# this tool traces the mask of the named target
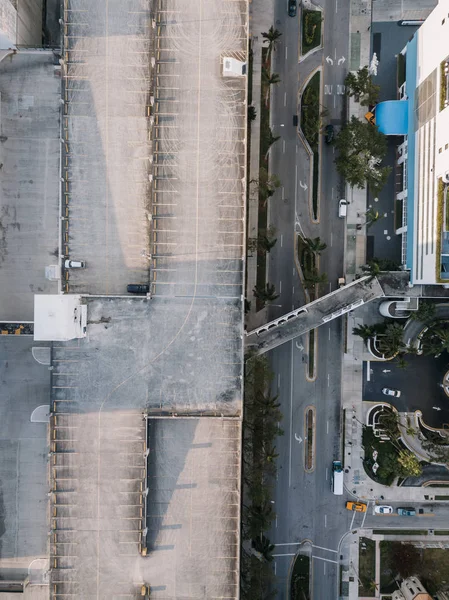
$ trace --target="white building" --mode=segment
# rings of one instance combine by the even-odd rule
[[[449,284],[449,211],[447,205],[447,189],[449,182],[449,4],[447,0],[441,0],[437,6],[407,44],[398,60],[399,88],[400,100],[381,103],[376,107],[376,123],[381,131],[388,135],[404,135],[404,142],[398,147],[396,209],[402,209],[402,226],[395,232],[402,236],[402,260],[404,267],[410,270],[412,284]],[[402,70],[406,78],[400,76]]]
[[[409,577],[403,581],[401,585],[400,590],[394,592],[392,596],[392,600],[432,600],[431,596],[427,592],[417,577]]]

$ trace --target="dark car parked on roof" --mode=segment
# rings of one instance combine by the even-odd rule
[[[127,287],[127,291],[128,293],[139,294],[145,294],[149,293],[149,285],[147,284],[129,284]]]

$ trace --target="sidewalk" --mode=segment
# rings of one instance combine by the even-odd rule
[[[251,143],[249,166],[247,177],[248,181],[258,180],[259,176],[260,121],[260,110],[263,38],[261,33],[268,31],[270,27],[274,25],[274,4],[272,0],[250,0],[249,11],[250,42],[253,54],[252,95],[252,104],[256,112],[256,119],[250,123],[251,135],[247,143]],[[266,322],[266,309],[255,313],[255,299],[253,295],[253,290],[256,285],[257,277],[257,264],[258,256],[257,249],[247,254],[246,271],[246,297],[251,303],[251,309],[246,316],[247,329],[251,330]],[[252,184],[248,199],[248,217],[247,221],[248,233],[248,242],[258,238],[258,185]]]
[[[352,188],[347,186],[346,197],[349,202],[346,225],[345,260],[346,282],[353,281],[356,274],[360,272],[360,267],[366,263],[366,229],[363,216],[366,211],[367,189]],[[370,64],[371,57],[370,50],[371,6],[371,0],[351,0],[350,29],[350,60],[349,69],[355,71],[364,66]],[[348,121],[354,116],[363,121],[367,109],[349,97]],[[362,225],[361,229],[357,231],[357,225]]]

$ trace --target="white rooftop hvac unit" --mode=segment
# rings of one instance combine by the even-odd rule
[[[241,77],[246,75],[246,63],[238,60],[231,57],[223,57],[223,77]]]

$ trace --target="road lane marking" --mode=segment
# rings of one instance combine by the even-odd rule
[[[293,277],[295,274],[295,269],[293,266]]]
[[[334,198],[334,189],[332,186],[332,190],[331,195],[333,201]]]
[[[367,365],[366,374],[367,381],[370,381],[370,362],[368,359],[366,362]]]
[[[316,545],[312,544],[312,547],[331,552],[338,554],[338,550],[334,550],[329,548],[323,547]]]
[[[276,560],[274,563],[274,573],[276,576]]]
[[[295,168],[295,216],[297,212],[297,195],[298,177],[298,165],[296,165]],[[296,227],[296,222],[295,225]]]
[[[356,512],[354,510],[352,517],[351,524],[349,529],[352,530],[353,528],[354,519],[355,519]]]
[[[275,523],[276,529],[278,525],[278,518],[276,515]]]
[[[331,329],[329,326],[329,342],[331,339]]]
[[[284,186],[282,186],[281,191],[281,199],[284,200],[285,196],[285,191]]]
[[[283,293],[282,292],[282,281],[280,281],[279,284],[279,294]]]
[[[294,296],[295,289],[293,285],[292,289],[292,293]]]
[[[330,374],[328,374],[327,376],[328,384],[328,388],[330,385]]]
[[[295,553],[287,553],[283,554],[274,554],[271,556],[275,557],[279,557],[294,556],[297,554]]]
[[[283,153],[285,153],[285,149],[286,145],[285,140],[283,140]]]
[[[293,362],[293,357],[294,353],[293,348],[293,339],[291,342],[291,375],[290,384],[291,388],[290,393],[290,439],[289,448],[290,452],[289,459],[289,487],[291,487],[292,463],[292,437],[293,431],[292,427],[293,425],[292,421],[293,417],[293,374],[294,372],[293,367],[294,367]]]
[[[326,482],[328,479],[328,468],[326,468]]]
[[[339,564],[338,561],[325,558],[317,556],[312,556],[313,559],[316,559],[332,563],[337,564]],[[275,556],[277,555],[272,555]]]
[[[286,106],[287,98],[287,94],[288,93],[284,92],[284,107]]]
[[[283,234],[281,234],[280,241],[281,248],[283,245]]]
[[[296,153],[298,153],[298,145],[296,145]]]
[[[325,513],[324,518],[324,525],[326,529],[327,527],[327,516]]]
[[[336,97],[334,94],[333,100],[334,108],[336,108]]]
[[[329,421],[327,421],[326,432],[328,435],[329,431]]]
[[[275,548],[277,546],[282,546],[295,545],[299,545],[303,542],[291,542],[289,543],[280,543],[274,544]]]
[[[367,515],[368,513],[368,509],[364,514],[361,526],[362,529],[364,527],[364,523]]]
[[[285,50],[285,60],[287,60],[288,53],[288,49],[286,45]]]
[[[333,245],[333,234],[331,231],[330,242],[331,248]]]
[[[324,576],[326,573],[326,564],[325,561],[323,566],[324,568]]]
[[[338,0],[336,0],[335,11],[337,14],[338,10]]]
[[[279,373],[278,375],[278,387],[280,387],[280,381],[281,377]],[[278,425],[279,427],[279,423],[278,421]]]

